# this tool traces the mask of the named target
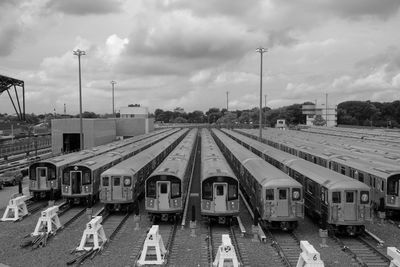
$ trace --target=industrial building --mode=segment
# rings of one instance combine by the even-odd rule
[[[305,104],[307,105],[302,105],[302,114],[307,116],[306,117],[306,125],[312,126],[314,123],[315,118],[319,115],[325,120],[326,124],[325,126],[330,127],[336,127],[337,125],[337,107],[336,105],[332,106],[327,106],[324,104],[322,104],[318,106],[315,104]]]

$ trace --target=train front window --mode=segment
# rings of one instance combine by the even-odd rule
[[[120,186],[120,177],[112,176],[113,184],[113,186]]]
[[[39,177],[46,177],[46,169],[42,168],[40,168],[39,171]]]
[[[83,176],[83,179],[82,184],[85,185],[90,184],[91,182],[90,174],[89,172],[85,172]]]
[[[395,179],[389,179],[387,185],[387,194],[390,195],[399,196],[399,180]]]
[[[219,196],[223,196],[224,194],[224,186],[222,185],[217,185],[216,188],[216,195]]]
[[[167,194],[168,192],[168,184],[164,183],[161,183],[160,188],[160,193],[163,194]]]
[[[332,202],[335,203],[341,203],[341,192],[332,192]]]
[[[62,183],[65,185],[70,185],[70,181],[69,177],[68,173],[69,174],[68,172],[64,172],[63,177]]]
[[[346,203],[354,203],[354,192],[346,192]]]
[[[29,172],[30,176],[30,180],[36,180],[36,176],[35,169],[30,169],[30,174]]]
[[[277,190],[279,191],[279,200],[286,200],[287,198],[287,189],[281,189]]]
[[[150,181],[148,182],[147,183],[147,197],[155,198],[156,196],[156,185],[155,181]]]
[[[228,187],[228,200],[232,200],[237,199],[238,195],[237,188],[236,184],[229,184]]]
[[[55,169],[50,169],[50,176],[47,178],[50,180],[55,180],[56,178],[56,176]]]
[[[266,200],[274,200],[274,190],[272,189],[266,189]]]
[[[180,184],[178,183],[172,183],[171,186],[171,197],[179,197],[180,195]]]
[[[102,184],[103,186],[107,186],[108,188],[109,184],[109,177],[105,176],[106,177],[102,177]]]
[[[202,198],[205,199],[212,200],[212,187],[211,183],[203,183],[202,194]]]

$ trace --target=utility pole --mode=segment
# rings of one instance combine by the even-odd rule
[[[115,81],[111,81],[112,87],[112,110],[113,118],[115,118],[115,114],[114,101],[114,86],[116,83]]]
[[[84,149],[83,136],[83,131],[82,112],[82,102],[81,77],[81,61],[80,59],[82,55],[86,55],[85,51],[83,51],[79,49],[75,50],[77,51],[73,51],[73,54],[77,56],[78,56],[79,72],[79,94],[80,112],[80,150],[82,150]]]
[[[67,117],[65,116],[66,114],[66,104],[64,102],[64,117]]]
[[[228,97],[229,93],[230,92],[226,91],[226,101],[227,101],[226,106],[227,112],[228,110]]]
[[[262,79],[263,61],[263,53],[266,53],[268,50],[264,48],[260,47],[256,49],[256,52],[260,53],[260,60],[261,58],[260,65],[260,100],[259,124],[259,140],[261,143],[262,137]]]

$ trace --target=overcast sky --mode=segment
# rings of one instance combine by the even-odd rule
[[[226,92],[229,91],[229,109],[245,109],[259,106],[260,54],[254,50],[260,46],[268,49],[263,58],[263,95],[267,93],[267,106],[274,108],[306,101],[325,103],[325,94],[328,93],[328,104],[336,104],[349,100],[393,101],[400,98],[400,23],[399,0],[192,0],[146,0],[140,1],[104,0],[0,0],[0,74],[17,78],[25,81],[27,113],[63,112],[65,102],[68,114],[77,114],[79,110],[78,59],[71,51],[79,49],[86,51],[86,56],[82,56],[82,84],[83,110],[104,113],[112,113],[112,93],[110,81],[115,79],[115,109],[135,103],[147,106],[152,113],[157,108],[171,110],[179,106],[187,111],[200,110],[206,111],[211,107],[226,108]],[[4,92],[0,97],[0,113],[14,113],[12,103]]]

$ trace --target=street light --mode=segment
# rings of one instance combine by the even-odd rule
[[[80,58],[82,55],[86,55],[85,51],[83,51],[79,49],[75,50],[77,51],[73,51],[73,54],[77,56],[78,56],[79,72],[79,93],[80,111],[80,150],[82,150],[84,149],[83,138],[83,131],[82,112],[82,102],[81,83],[81,63]]]
[[[259,121],[259,140],[261,143],[262,137],[262,78],[263,60],[263,53],[266,53],[268,50],[264,48],[260,47],[256,49],[256,52],[260,53],[260,60],[261,58],[260,65],[260,104]]]
[[[114,101],[114,86],[116,83],[116,81],[111,81],[112,87],[112,110],[113,118],[115,118],[115,114]]]

